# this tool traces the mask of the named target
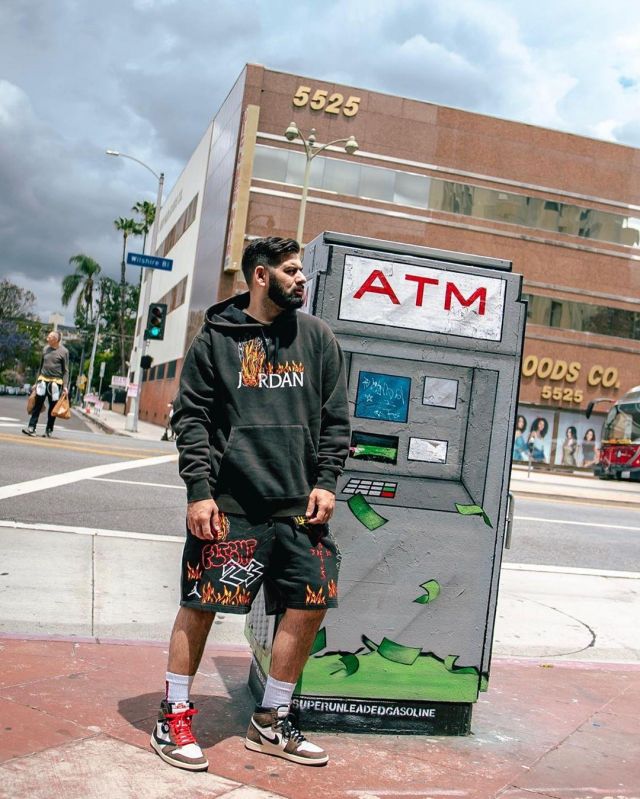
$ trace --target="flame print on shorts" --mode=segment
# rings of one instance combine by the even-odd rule
[[[338,594],[337,584],[334,580],[330,580],[328,584],[328,598],[333,599],[337,598]]]
[[[222,592],[217,592],[211,583],[205,583],[202,588],[201,604],[217,604],[227,606],[249,606],[251,603],[251,594],[245,590],[239,585],[234,592],[230,591],[227,587],[224,587]]]
[[[220,541],[225,541],[229,535],[230,525],[228,517],[224,513],[220,512],[219,515],[220,528],[215,540]]]
[[[325,603],[324,588],[321,586],[316,592],[307,584],[306,588],[305,605],[324,605]]]
[[[241,367],[241,374],[242,384],[249,387],[258,387],[260,378],[260,374],[265,372],[266,359],[266,355],[262,339],[255,338],[245,342],[242,342],[238,345],[240,353]]]
[[[199,563],[193,568],[190,563],[187,562],[187,580],[199,580],[202,574],[202,569]]]

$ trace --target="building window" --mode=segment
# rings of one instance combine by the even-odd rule
[[[148,373],[149,375],[149,381],[151,381],[155,380],[156,366],[152,366]]]
[[[176,365],[177,363],[175,359],[167,364],[167,371],[166,375],[167,379],[175,378],[176,373]]]
[[[180,307],[185,301],[188,276],[186,276],[174,286],[159,299],[158,302],[167,304],[167,313],[169,313]]]
[[[155,379],[158,380],[164,379],[165,373],[165,368],[166,364],[163,363],[156,366],[156,374]]]
[[[430,184],[430,178],[425,176],[406,172],[396,172],[393,202],[398,204],[419,207],[425,207],[429,196]]]
[[[254,164],[254,177],[260,179],[282,182],[287,182],[287,173],[289,157],[290,153],[289,150],[278,148],[257,146]],[[302,164],[302,157],[299,162]]]
[[[636,340],[640,340],[640,312],[603,306],[556,299],[548,297],[528,294],[522,296],[528,302],[527,317],[529,323],[596,334]]]
[[[157,248],[155,255],[163,257],[172,249],[195,219],[197,207],[198,194],[197,193],[171,229],[163,241]]]
[[[562,323],[563,303],[558,301],[552,300],[550,310],[550,320],[549,325],[552,327],[563,327]]]
[[[502,222],[616,244],[636,247],[640,246],[640,217],[627,216],[552,200],[435,178],[423,175],[324,156],[313,158],[310,176],[310,187],[338,194],[377,200],[408,206],[468,216],[491,221]],[[302,184],[306,157],[300,152],[258,144],[255,154],[253,178],[298,186]]]

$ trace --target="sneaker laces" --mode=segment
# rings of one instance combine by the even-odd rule
[[[191,728],[193,715],[197,714],[199,711],[193,707],[177,713],[166,713],[165,717],[169,724],[172,732],[179,747],[197,743],[196,739]]]
[[[296,744],[300,744],[306,741],[306,739],[299,729],[297,729],[288,716],[276,723],[276,728],[280,729],[284,738],[287,740],[293,740]]]

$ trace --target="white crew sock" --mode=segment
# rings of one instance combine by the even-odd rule
[[[289,683],[277,680],[268,675],[265,690],[261,706],[265,708],[277,708],[283,706],[289,707],[291,703],[292,697],[295,687],[295,683]]]
[[[166,671],[166,698],[169,703],[183,702],[188,703],[190,690],[194,678],[193,676],[177,674]]]

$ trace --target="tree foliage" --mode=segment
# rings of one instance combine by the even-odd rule
[[[63,306],[67,307],[75,295],[76,298],[75,313],[75,324],[79,327],[83,327],[93,322],[94,312],[94,293],[96,289],[96,282],[102,267],[94,259],[81,253],[71,257],[68,262],[76,267],[74,272],[64,277],[62,283],[62,295],[61,299]]]
[[[34,319],[33,306],[36,300],[35,295],[30,290],[24,289],[15,284],[11,283],[8,279],[4,278],[0,281],[0,320],[17,319]]]
[[[137,313],[139,291],[137,286],[126,283],[124,289],[124,339],[120,335],[121,292],[122,287],[120,283],[110,278],[104,278],[101,282],[104,287],[102,307],[100,317],[101,330],[96,364],[105,361],[107,365],[103,385],[108,387],[112,374],[127,374],[122,365],[129,357],[133,343]]]
[[[120,314],[119,321],[121,364],[122,375],[125,371],[126,329],[125,319],[126,291],[126,255],[127,239],[131,236],[138,236],[143,234],[143,226],[134,219],[120,217],[114,221],[114,226],[123,234],[123,244],[121,264],[120,289]]]
[[[42,327],[32,310],[36,300],[35,295],[30,290],[24,289],[4,278],[0,282],[0,371],[10,369],[17,374],[23,375],[25,371],[38,357],[37,351]]]
[[[140,225],[142,229],[143,239],[143,253],[146,248],[146,239],[151,227],[154,223],[156,212],[156,204],[146,201],[140,201],[135,203],[131,210],[141,217]]]

